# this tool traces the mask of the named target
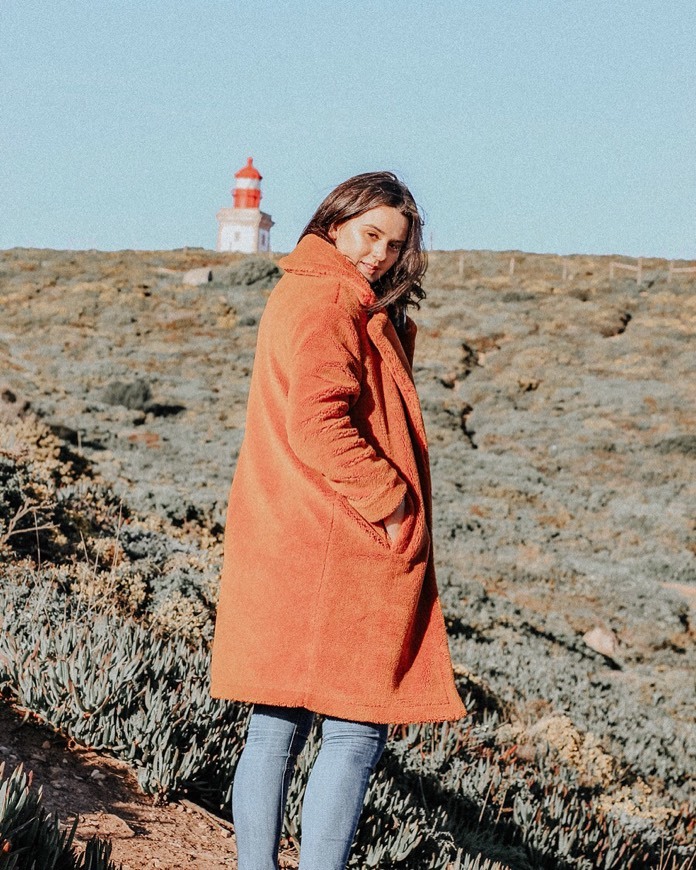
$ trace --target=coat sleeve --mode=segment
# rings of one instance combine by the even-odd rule
[[[292,331],[290,361],[288,376],[288,407],[287,432],[290,447],[302,462],[324,476],[333,489],[346,498],[353,508],[372,524],[382,520],[395,510],[406,493],[406,485],[392,465],[363,438],[353,424],[349,412],[361,390],[360,342],[355,324],[346,310],[335,304],[325,304],[306,315]]]

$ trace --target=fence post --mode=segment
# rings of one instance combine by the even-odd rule
[[[670,284],[673,276],[674,262],[673,260],[670,260],[668,270],[667,283]]]
[[[639,285],[642,283],[642,257],[638,257],[638,263],[636,277],[636,284]]]
[[[509,271],[509,277],[513,277],[515,268],[515,260],[514,256],[510,258]]]

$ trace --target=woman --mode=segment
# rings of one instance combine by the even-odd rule
[[[416,326],[404,311],[424,296],[419,284],[425,271],[420,214],[408,189],[390,172],[357,175],[337,187],[322,203],[305,229],[295,250],[279,262],[285,273],[271,294],[260,323],[248,404],[246,430],[230,494],[225,535],[225,551],[212,662],[212,695],[254,704],[246,745],[234,777],[233,808],[240,870],[275,869],[287,789],[295,759],[304,744],[315,713],[324,714],[321,750],[310,775],[302,811],[301,870],[338,870],[345,867],[371,773],[385,746],[388,723],[456,720],[466,714],[454,683],[445,628],[436,586],[431,539],[431,490],[426,438],[411,369]]]

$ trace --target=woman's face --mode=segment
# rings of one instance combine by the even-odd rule
[[[395,208],[388,206],[379,206],[337,225],[333,225],[329,230],[329,235],[339,252],[352,262],[363,276],[371,283],[376,282],[396,263],[408,234],[409,225],[407,218]]]

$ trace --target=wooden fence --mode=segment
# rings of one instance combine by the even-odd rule
[[[636,282],[638,286],[642,283],[643,273],[643,258],[637,258],[637,265],[613,261],[610,264],[610,280],[614,280],[616,269],[622,269],[636,273]],[[675,274],[696,274],[696,266],[678,267],[674,266],[674,261],[669,261],[667,276],[667,284],[671,283]]]
[[[684,267],[675,267],[673,261],[670,261],[669,266],[668,272],[667,283],[671,283],[674,274],[685,273],[689,273],[696,274],[696,266]]]
[[[610,280],[614,280],[616,271],[618,269],[622,269],[636,273],[636,282],[639,286],[642,282],[642,273],[643,271],[642,258],[638,258],[637,265],[633,265],[621,262],[612,261],[610,264],[610,272],[609,274]]]
[[[609,280],[615,280],[617,270],[624,270],[635,274],[637,286],[642,284],[644,271],[643,258],[638,257],[635,264],[616,261],[611,261],[609,265]],[[669,261],[667,276],[667,284],[671,283],[675,275],[686,274],[696,274],[696,266],[676,267],[673,261]],[[562,272],[561,279],[563,283],[567,282],[570,276],[569,268],[570,258],[561,257]],[[508,262],[508,278],[514,278],[516,266],[516,259],[513,255]],[[458,268],[459,276],[463,277],[465,269],[465,257],[462,253],[459,258]]]

